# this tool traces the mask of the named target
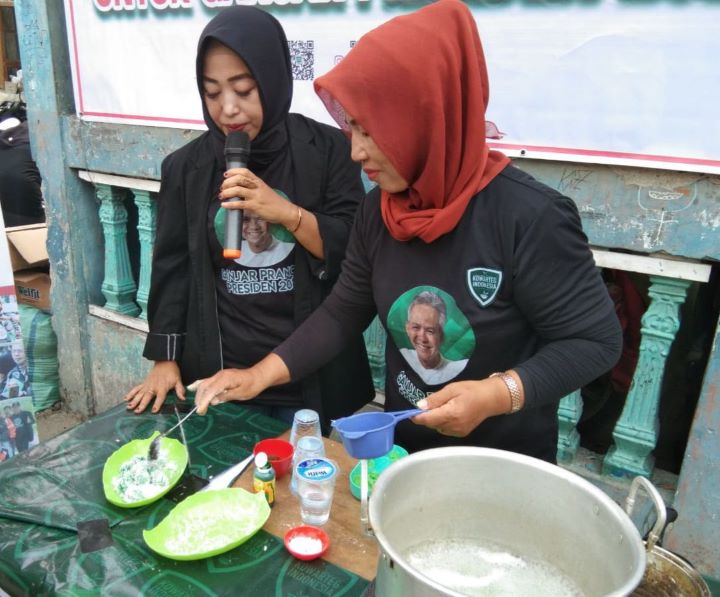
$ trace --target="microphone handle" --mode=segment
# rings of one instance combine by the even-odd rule
[[[223,257],[227,259],[237,259],[241,257],[242,235],[242,225],[243,211],[235,209],[226,209],[227,212],[225,222],[225,241],[223,251]],[[246,167],[246,163],[236,160],[231,160],[226,161],[226,170]]]

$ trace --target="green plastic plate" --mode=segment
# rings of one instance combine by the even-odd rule
[[[218,489],[193,494],[175,506],[163,520],[153,529],[143,531],[143,537],[147,545],[158,554],[174,560],[195,560],[210,557],[230,550],[245,542],[261,529],[269,517],[270,509],[264,493],[252,493],[239,488]]]
[[[128,508],[138,507],[151,503],[166,494],[178,481],[182,476],[188,461],[187,448],[180,442],[171,438],[163,437],[160,441],[160,453],[161,457],[173,463],[175,468],[168,468],[169,484],[153,496],[140,500],[129,502],[113,487],[113,479],[119,475],[121,466],[135,456],[147,456],[150,443],[160,433],[156,430],[149,438],[133,440],[123,445],[109,456],[104,466],[102,478],[105,496],[108,501],[116,506]]]

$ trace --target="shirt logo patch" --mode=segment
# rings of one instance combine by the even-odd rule
[[[498,270],[483,268],[472,268],[467,271],[467,279],[468,287],[472,296],[477,300],[482,307],[486,307],[494,301],[501,285],[502,279],[502,272]]]

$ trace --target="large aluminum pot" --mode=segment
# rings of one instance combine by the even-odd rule
[[[595,596],[626,596],[639,584],[645,570],[646,555],[642,539],[629,516],[602,491],[580,477],[557,466],[523,455],[492,449],[468,447],[447,447],[418,452],[396,462],[378,478],[370,502],[370,521],[380,547],[375,593],[381,596],[411,596],[462,595],[422,574],[431,565],[414,567],[408,563],[407,552],[416,546],[460,539],[480,541],[502,546],[507,552],[529,561],[544,562],[572,581],[583,594]]]

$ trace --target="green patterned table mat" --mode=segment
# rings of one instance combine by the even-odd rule
[[[168,560],[151,552],[140,538],[144,523],[139,518],[124,521],[112,530],[114,545],[92,553],[81,553],[75,533],[13,521],[2,521],[2,536],[0,540],[0,585],[11,595],[55,595],[64,597],[107,596],[235,596],[239,595],[270,596],[362,596],[369,582],[326,561],[301,562],[288,554],[280,539],[262,530],[245,543],[229,552],[208,559],[184,562]],[[167,500],[160,500],[158,509],[173,507]]]
[[[219,556],[193,562],[176,562],[153,553],[144,543],[141,530],[153,528],[175,505],[166,498],[140,509],[117,508],[104,499],[101,478],[104,461],[117,447],[133,439],[149,437],[152,431],[169,429],[176,420],[174,415],[133,415],[121,405],[0,466],[0,587],[12,595],[52,595],[73,596],[96,595],[240,595],[362,595],[369,582],[325,561],[301,562],[286,553],[281,540],[263,531],[241,546]],[[215,407],[207,417],[192,417],[184,424],[194,474],[206,479],[245,458],[258,440],[279,435],[287,429],[287,424],[232,404]],[[78,544],[76,522],[108,518],[114,544],[95,552],[82,553]]]

